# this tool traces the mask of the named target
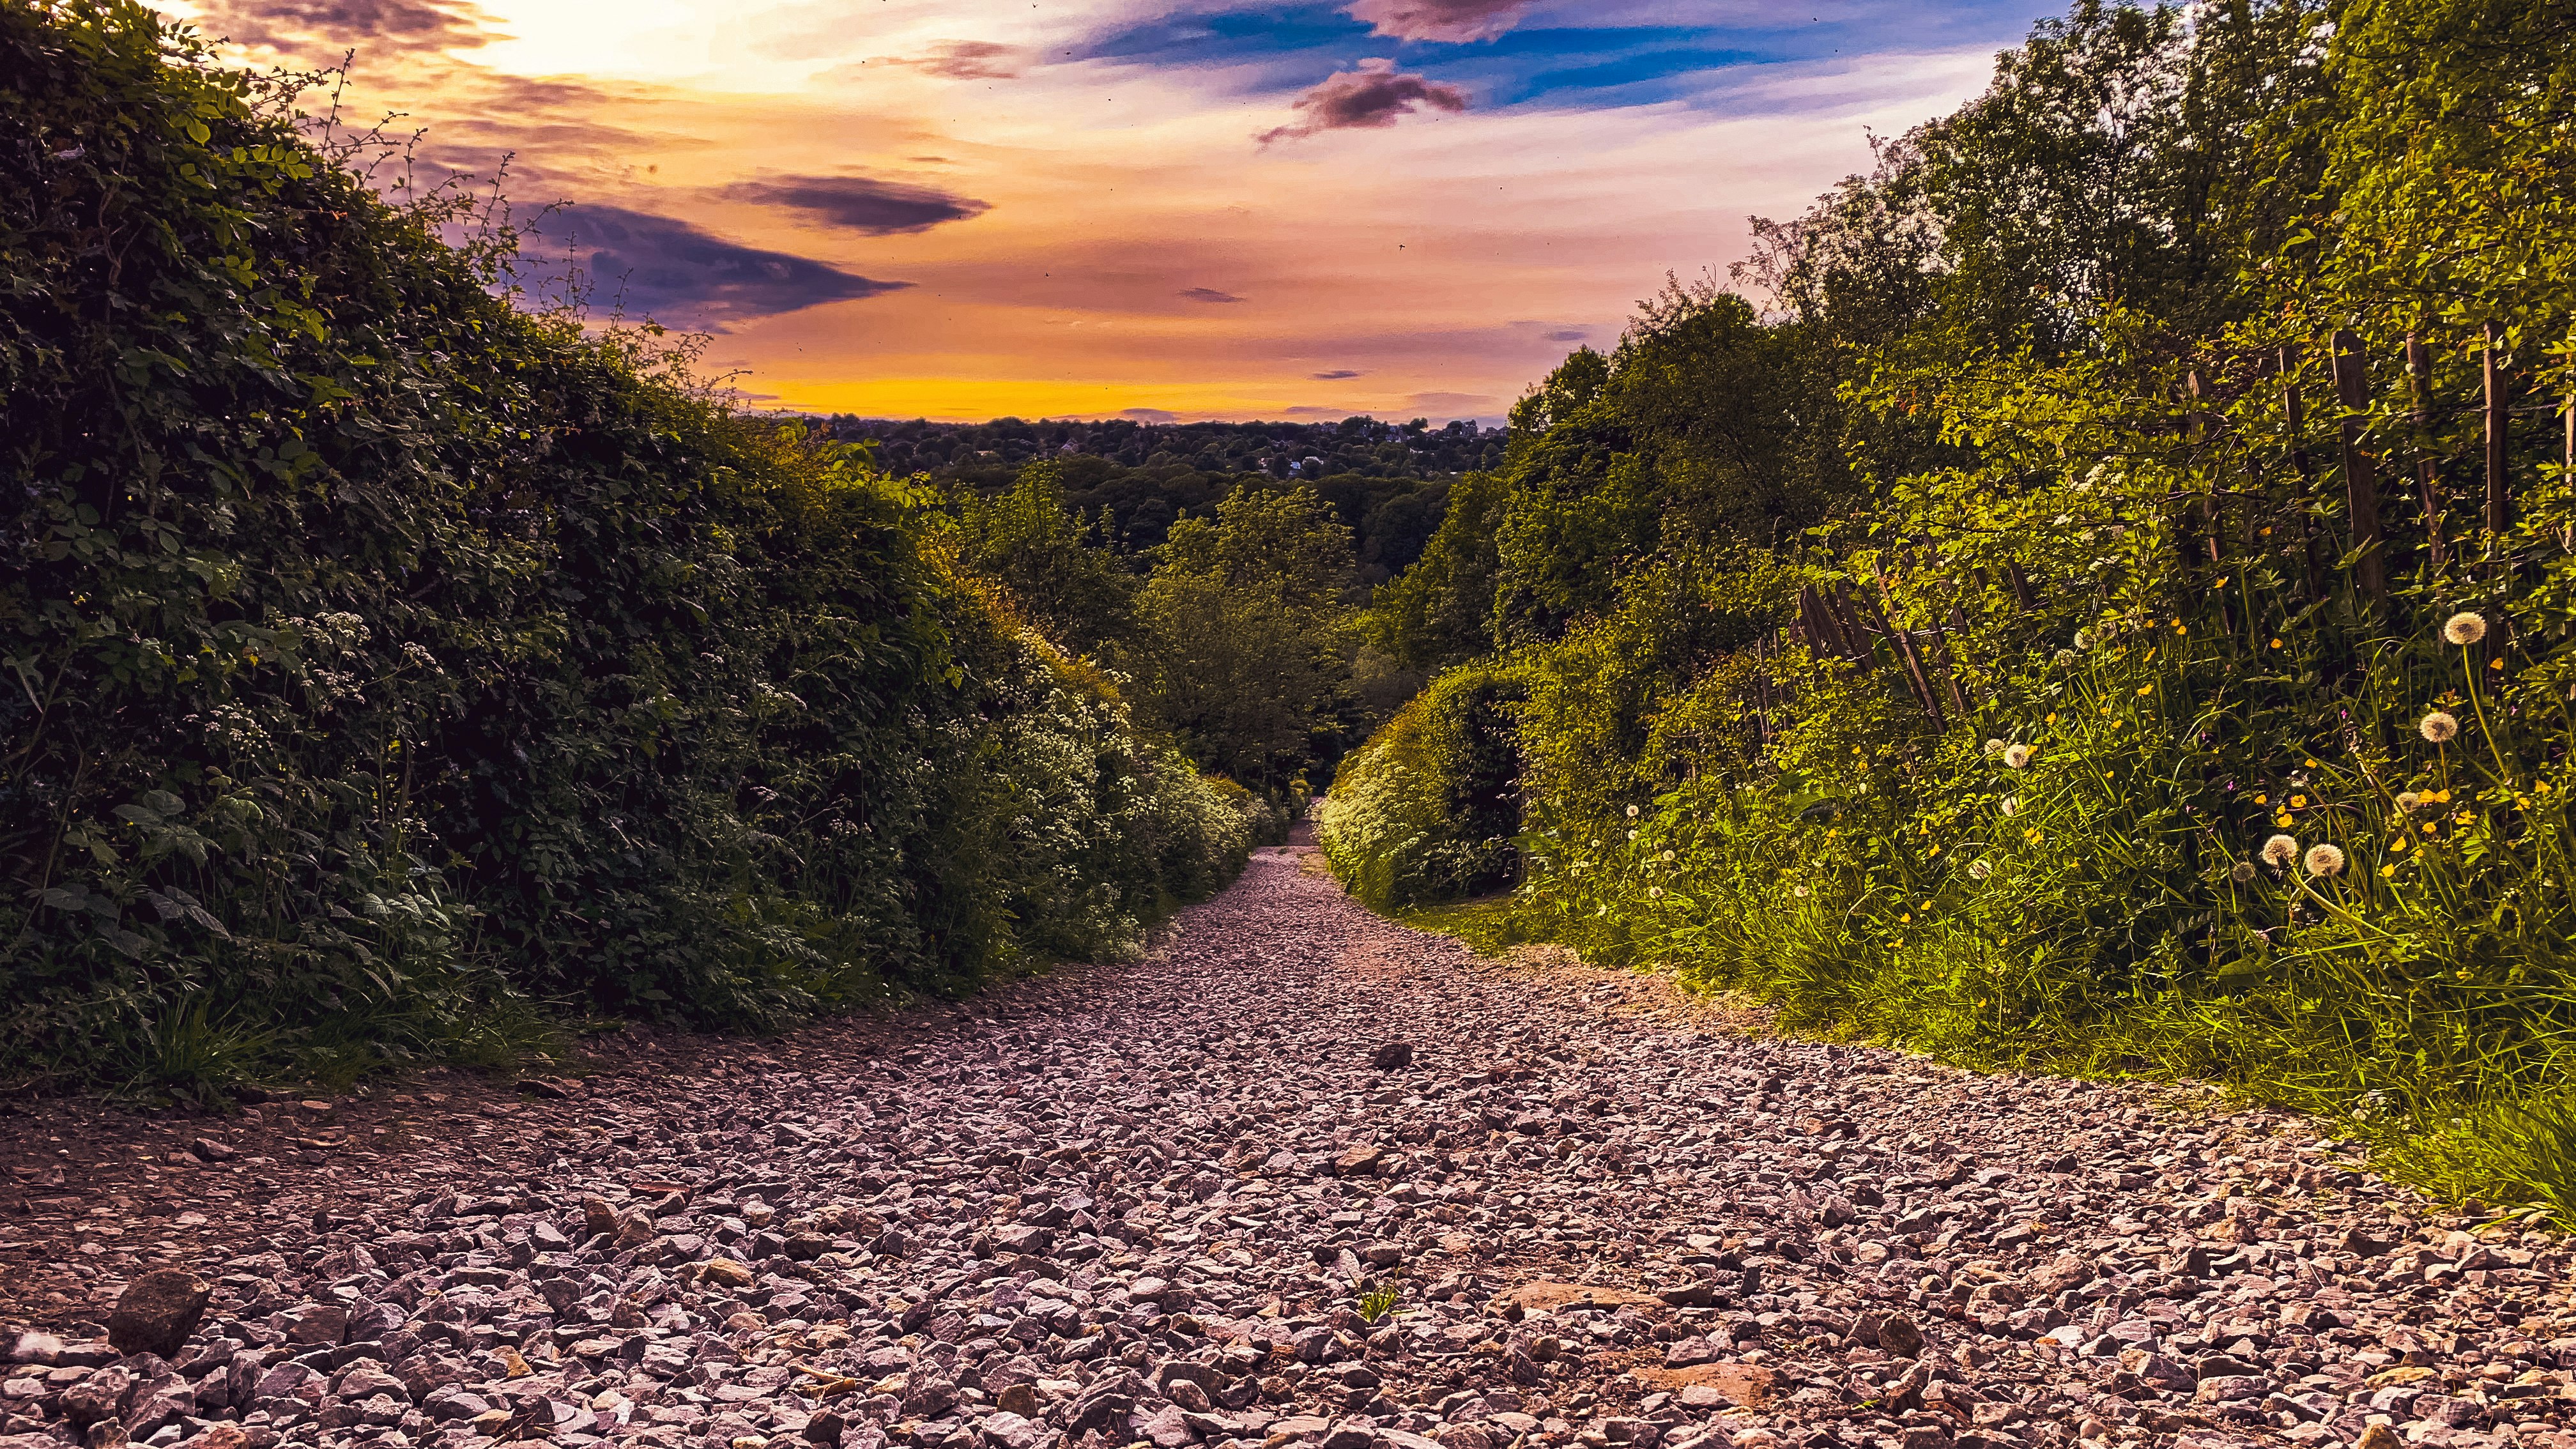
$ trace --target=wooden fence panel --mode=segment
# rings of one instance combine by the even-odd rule
[[[2361,590],[2375,599],[2385,599],[2387,587],[2374,464],[2361,445],[2364,434],[2362,415],[2368,405],[2366,359],[2357,336],[2348,330],[2335,332],[2332,341],[2332,370],[2343,415],[2341,426],[2341,459],[2347,496],[2348,522],[2354,548],[2359,554],[2354,573]]]

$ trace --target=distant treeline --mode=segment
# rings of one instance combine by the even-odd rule
[[[1172,425],[1001,420],[986,424],[906,422],[834,416],[824,424],[834,439],[868,444],[878,465],[897,475],[924,473],[945,485],[991,496],[1008,488],[1029,463],[1050,462],[1065,505],[1091,525],[1091,539],[1125,556],[1140,572],[1180,518],[1213,518],[1217,502],[1239,487],[1276,491],[1293,483],[1313,489],[1351,534],[1358,582],[1380,584],[1414,563],[1444,514],[1451,484],[1460,470],[1484,466],[1501,456],[1501,432],[1458,421],[1436,430],[1420,419],[1398,426],[1358,417],[1329,425],[1196,423]]]
[[[1314,478],[1335,472],[1375,478],[1438,478],[1489,465],[1500,457],[1503,431],[1457,420],[1435,428],[1426,418],[1395,425],[1359,415],[1334,423],[1246,422],[1153,423],[1122,419],[1096,421],[1001,418],[987,423],[949,423],[833,415],[826,422],[838,440],[873,443],[879,465],[900,475],[918,471],[1000,486],[1025,462],[1083,454],[1133,468],[1178,466],[1208,474]]]

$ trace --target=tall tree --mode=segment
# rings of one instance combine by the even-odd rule
[[[1216,519],[1190,518],[1176,523],[1138,600],[1139,638],[1128,660],[1139,682],[1143,705],[1202,766],[1274,794],[1339,744],[1350,667],[1345,619],[1354,568],[1349,530],[1311,489],[1256,489],[1244,486],[1219,502]]]
[[[1091,524],[1068,509],[1061,465],[1049,462],[1029,465],[1006,492],[990,498],[962,489],[958,497],[960,557],[973,571],[1002,584],[1021,613],[1054,641],[1079,652],[1093,653],[1131,629],[1135,579],[1106,548],[1096,545]]]

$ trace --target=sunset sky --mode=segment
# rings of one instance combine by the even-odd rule
[[[434,164],[487,174],[506,160],[517,204],[571,203],[543,223],[553,256],[578,255],[594,274],[593,303],[713,333],[706,361],[773,406],[903,417],[1482,418],[1491,421],[1574,344],[1614,342],[1626,314],[1671,271],[1694,277],[1744,253],[1747,214],[1784,215],[1868,159],[1867,132],[1896,133],[1980,90],[1994,55],[2059,4],[1691,0],[1354,0],[1306,4],[1035,0],[166,0],[255,62],[357,58],[347,107],[365,116],[399,110]]]

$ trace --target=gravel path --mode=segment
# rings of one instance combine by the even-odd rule
[[[1652,981],[1535,959],[1500,964],[1366,915],[1293,849],[1260,853],[1237,888],[1188,914],[1156,961],[1058,973],[958,1007],[765,1042],[630,1049],[584,1080],[271,1105],[254,1120],[116,1124],[68,1104],[38,1108],[0,1133],[18,1214],[0,1221],[0,1307],[24,1326],[6,1376],[0,1449],[91,1443],[480,1445],[496,1441],[844,1449],[1429,1448],[2145,1443],[2564,1444],[2576,1334],[2560,1240],[2438,1217],[2281,1118],[2161,1105],[2144,1090],[1960,1073],[1900,1054],[1746,1035]]]

